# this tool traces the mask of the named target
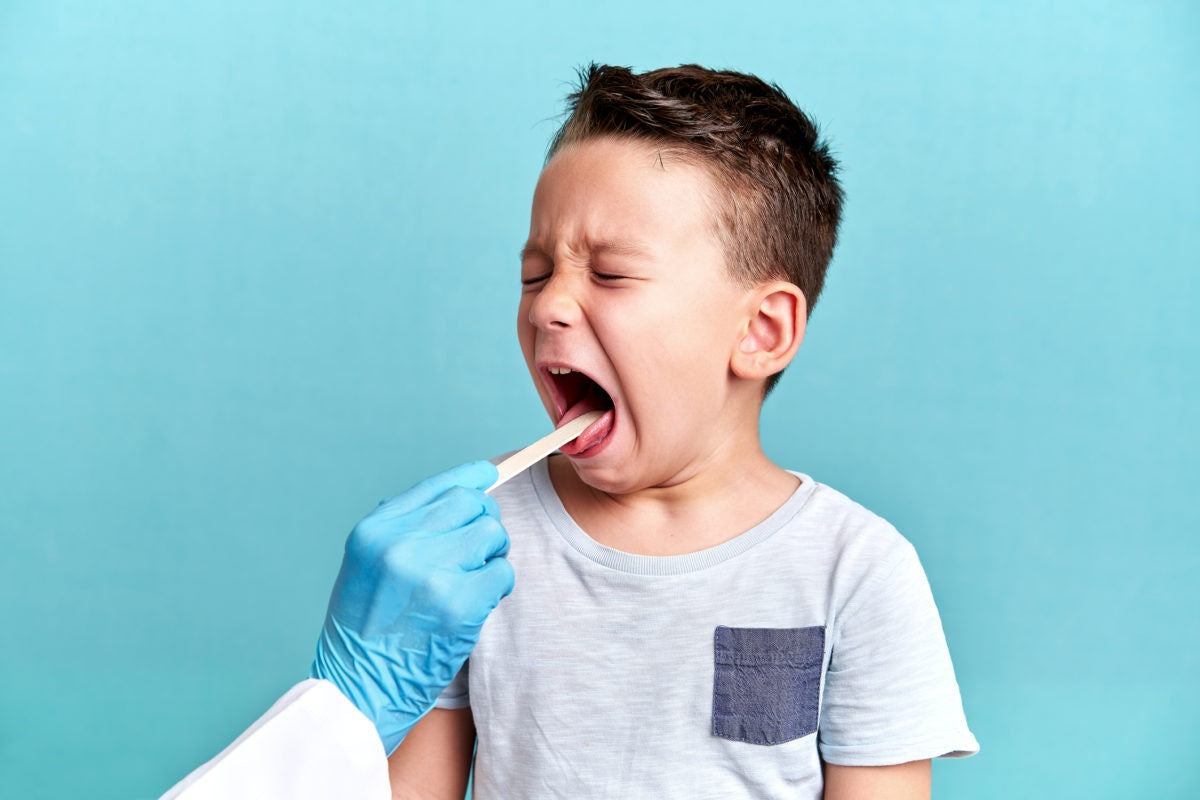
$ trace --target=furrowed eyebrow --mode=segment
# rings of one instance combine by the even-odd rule
[[[592,242],[587,245],[588,256],[592,258],[602,255],[637,258],[649,258],[651,254],[650,250],[635,240],[600,240]],[[543,259],[552,264],[555,260],[539,246],[532,244],[527,244],[519,251],[519,258],[522,265],[529,257],[535,257]]]
[[[645,257],[649,256],[649,250],[636,241],[630,240],[603,240],[591,243],[589,250],[592,255],[605,254],[633,257]]]

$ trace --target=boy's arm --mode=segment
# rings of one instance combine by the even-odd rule
[[[929,800],[931,792],[931,773],[930,760],[920,760],[892,766],[843,766],[824,763],[825,777],[824,800]]]
[[[459,709],[433,709],[414,726],[389,758],[389,774],[394,800],[461,800],[465,796],[475,740],[475,729],[470,707]]]

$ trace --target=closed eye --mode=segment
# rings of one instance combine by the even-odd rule
[[[605,273],[592,270],[592,277],[597,281],[604,283],[613,283],[623,281],[638,281],[644,279],[633,275],[609,273]]]

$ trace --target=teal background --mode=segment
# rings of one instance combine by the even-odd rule
[[[1200,797],[1200,628],[1197,398],[1200,331],[1191,318],[1197,290],[1200,82],[1200,12],[1194,2],[924,3],[611,2],[585,5],[261,2],[7,2],[0,4],[0,607],[0,795],[25,798],[152,798],[222,747],[306,671],[346,532],[379,499],[442,467],[520,446],[548,429],[512,334],[529,198],[575,67],[593,59],[645,68],[688,62],[752,71],[778,83],[821,123],[843,163],[848,202],[841,244],[801,353],[763,412],[770,455],[839,489],[889,519],[918,546],[941,607],[979,757],[935,764],[935,795],[949,798]]]

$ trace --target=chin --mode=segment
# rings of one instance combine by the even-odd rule
[[[588,459],[577,459],[567,458],[570,465],[581,482],[594,490],[610,495],[626,495],[652,487],[652,483],[638,477],[627,462],[619,462],[603,465]]]

